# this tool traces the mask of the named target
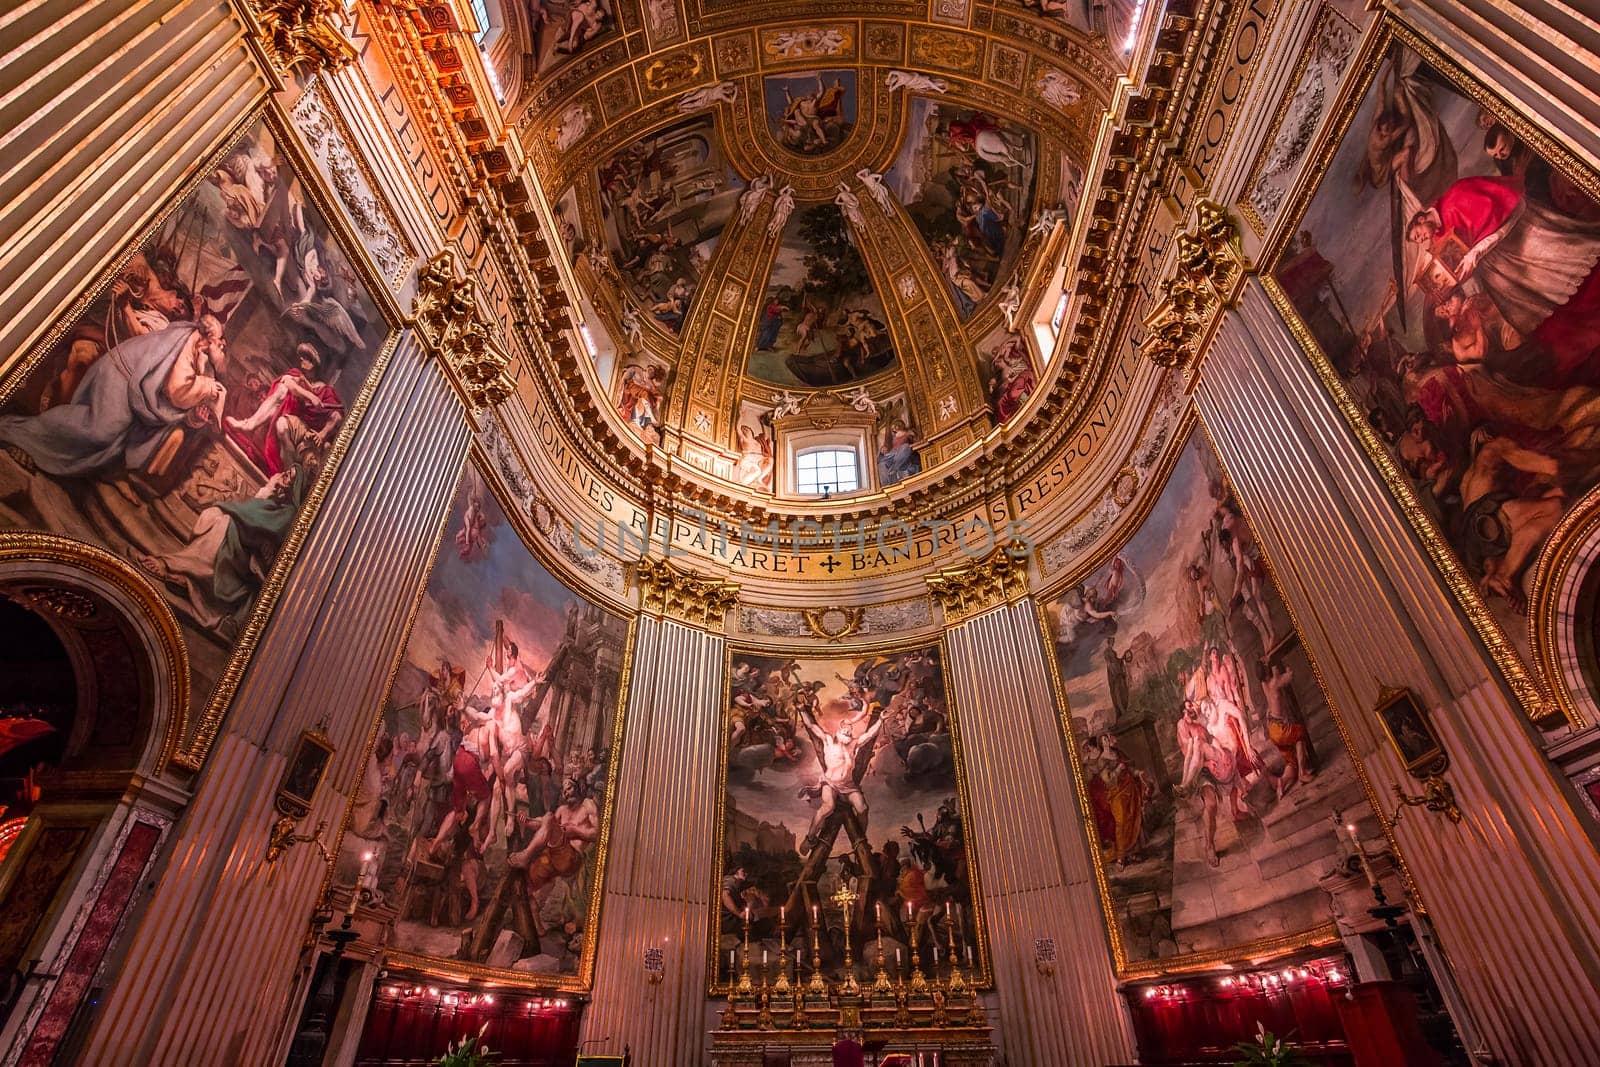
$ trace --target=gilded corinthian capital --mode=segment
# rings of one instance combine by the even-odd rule
[[[1028,592],[1028,555],[1019,542],[997,548],[989,555],[975,562],[938,571],[925,578],[931,594],[944,611],[946,623],[953,624],[978,615],[993,608],[1025,597]]]
[[[356,58],[356,49],[341,29],[341,4],[336,0],[246,0],[244,6],[252,19],[255,39],[277,70],[286,77],[296,72],[310,74],[324,68],[336,69]]]
[[[509,397],[515,388],[510,372],[511,357],[496,338],[492,324],[479,303],[474,280],[457,278],[455,254],[446,248],[429,259],[419,271],[412,313],[417,333],[425,345],[438,357],[471,410],[489,409]]]
[[[1176,272],[1161,284],[1163,299],[1144,319],[1148,334],[1140,350],[1154,362],[1163,367],[1183,367],[1192,364],[1222,312],[1236,302],[1249,267],[1240,245],[1237,225],[1225,208],[1214,202],[1202,199],[1195,204],[1195,232],[1181,234],[1176,241]]]

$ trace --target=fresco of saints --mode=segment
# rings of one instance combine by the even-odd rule
[[[1507,634],[1526,651],[1528,581],[1539,549],[1570,507],[1597,482],[1600,454],[1600,203],[1412,52],[1397,43],[1377,75],[1305,216],[1301,234],[1274,273],[1358,405],[1389,448]]]

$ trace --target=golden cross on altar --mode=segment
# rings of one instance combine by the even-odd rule
[[[848,910],[860,897],[846,884],[841,886],[831,897],[832,901],[838,905],[842,910]]]

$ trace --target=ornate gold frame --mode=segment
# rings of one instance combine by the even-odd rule
[[[627,623],[611,737],[611,768],[619,768],[624,742],[625,712],[632,676],[638,615],[608,606],[586,591],[588,587],[572,588],[562,569],[551,565],[545,552],[531,543],[513,517],[519,511],[501,496],[503,485],[490,471],[489,460],[474,445],[464,455],[449,498],[443,509],[429,563],[414,595],[401,640],[394,655],[360,763],[354,768],[347,800],[323,880],[319,899],[325,899],[333,884],[334,873],[356,801],[364,762],[374,745],[388,707],[393,686],[403,666],[414,626],[426,598],[427,588],[442,551],[456,497],[469,466],[475,467],[483,484],[495,498],[527,553],[574,595]],[[505,986],[584,993],[592,988],[617,790],[614,775],[609,782],[595,854],[595,878],[590,888],[584,948],[577,975],[537,975],[376,946],[375,950],[396,964],[439,977],[458,980],[482,980]]]
[[[173,699],[160,751],[158,770],[165,770],[174,760],[190,725],[188,654],[177,618],[161,592],[136,568],[103,548],[68,537],[35,531],[0,530],[0,562],[36,561],[62,564],[111,582],[138,605],[163,652],[167,667],[167,683]],[[159,714],[160,708],[152,708],[152,714]]]
[[[725,641],[724,668],[719,680],[717,809],[713,861],[707,915],[706,953],[708,997],[726,996],[732,987],[715,979],[718,972],[720,888],[724,870],[728,753],[726,742],[728,715],[728,694],[734,657],[741,654],[767,657],[788,656],[798,659],[825,660],[888,655],[930,648],[938,651],[952,741],[957,799],[962,818],[969,873],[968,881],[976,942],[977,973],[967,977],[973,988],[995,989],[995,978],[989,949],[979,857],[970,837],[972,825],[965,757],[959,731],[960,714],[949,681],[949,661],[943,636],[932,638],[829,649],[766,648]]]
[[[170,191],[160,210],[138,227],[87,288],[58,317],[56,323],[33,344],[33,352],[7,369],[0,384],[0,406],[7,402],[158,228],[183,204],[221,160],[261,121],[268,127],[276,147],[288,158],[304,192],[357,271],[388,330],[328,452],[324,464],[256,597],[251,614],[226,656],[216,687],[197,714],[184,713],[188,734],[170,760],[191,772],[202,766],[255,649],[293,569],[310,528],[316,518],[394,353],[404,318],[385,279],[377,273],[359,235],[352,230],[339,203],[325,188],[323,173],[299,143],[294,128],[275,101],[265,101],[245,111],[214,148],[200,156],[192,171]]]
[[[1039,638],[1054,692],[1057,714],[1073,776],[1085,846],[1091,858],[1117,977],[1125,981],[1211,969],[1239,959],[1275,956],[1338,940],[1337,927],[1332,922],[1305,930],[1256,940],[1214,951],[1130,963],[1123,941],[1103,855],[1087,832],[1093,821],[1080,755],[1072,727],[1072,719],[1043,594],[1037,594],[1034,602]],[[1266,551],[1261,553],[1275,592],[1287,612],[1365,796],[1398,863],[1407,891],[1419,912],[1426,912],[1412,876],[1396,841],[1380,797],[1371,782],[1342,715]],[[1197,430],[1216,459],[1226,486],[1253,529],[1256,525],[1240,497],[1203,420],[1190,410],[1173,436],[1184,444],[1175,449],[1158,482],[1153,477],[1148,484],[1160,487],[1146,493],[1146,502],[1137,522],[1125,528],[1121,537],[1106,540],[1107,547],[1089,565],[1067,572],[1067,579],[1052,585],[1052,594],[1084,580],[1141,530],[1150,509],[1165,491],[1178,458]]]
[[[1562,594],[1580,549],[1593,537],[1600,522],[1600,486],[1589,492],[1572,507],[1549,536],[1535,563],[1529,610],[1532,649],[1536,664],[1553,690],[1554,696],[1569,721],[1581,721],[1583,717],[1568,674],[1562,670],[1560,643]],[[1600,687],[1600,663],[1595,662],[1596,638],[1592,635],[1580,635],[1580,667],[1592,686]],[[1588,694],[1591,704],[1595,694]]]
[[[1356,76],[1348,81],[1323,128],[1323,141],[1280,212],[1276,235],[1260,256],[1262,286],[1383,481],[1507,685],[1533,721],[1543,724],[1559,719],[1576,728],[1588,725],[1572,701],[1558,697],[1559,680],[1530,669],[1500,624],[1495,620],[1454,550],[1421,503],[1384,443],[1380,440],[1271,271],[1279,265],[1291,236],[1297,231],[1392,46],[1398,44],[1415,52],[1466,98],[1478,104],[1593,197],[1600,200],[1600,177],[1581,164],[1563,145],[1521,115],[1494,90],[1464,68],[1461,63],[1388,14],[1364,46]],[[1540,624],[1537,617],[1530,621],[1530,641],[1537,630]],[[1536,587],[1530,600],[1540,597]]]

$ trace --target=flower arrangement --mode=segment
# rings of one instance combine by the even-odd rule
[[[1308,1061],[1284,1038],[1280,1038],[1267,1031],[1262,1023],[1258,1021],[1256,1041],[1252,1042],[1241,1042],[1235,1046],[1235,1051],[1239,1053],[1241,1058],[1235,1061],[1234,1067],[1309,1067]]]
[[[493,1067],[498,1054],[489,1050],[483,1039],[489,1025],[486,1021],[476,1035],[464,1037],[457,1042],[447,1047],[447,1051],[433,1062],[435,1067]]]

